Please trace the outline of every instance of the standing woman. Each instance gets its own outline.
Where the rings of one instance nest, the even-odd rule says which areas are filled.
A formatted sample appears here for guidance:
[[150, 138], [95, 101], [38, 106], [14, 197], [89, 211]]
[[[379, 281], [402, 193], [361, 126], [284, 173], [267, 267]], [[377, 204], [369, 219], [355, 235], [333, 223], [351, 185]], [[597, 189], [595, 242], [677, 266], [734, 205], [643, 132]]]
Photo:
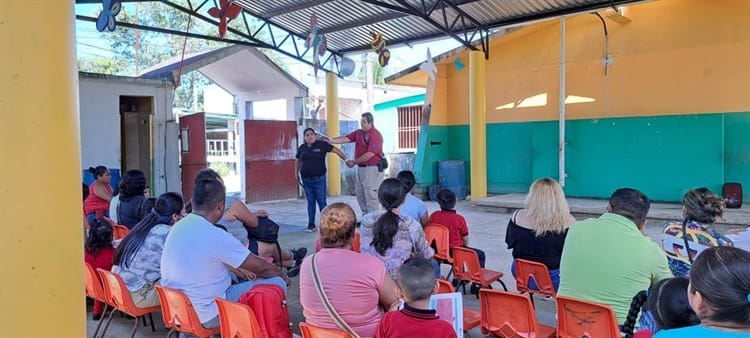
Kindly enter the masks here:
[[104, 217], [109, 217], [109, 202], [112, 198], [113, 189], [110, 185], [111, 177], [107, 168], [103, 166], [98, 166], [95, 168], [91, 167], [87, 170], [92, 173], [96, 180], [89, 186], [89, 192], [83, 203], [86, 216], [88, 223], [91, 224], [96, 219]]
[[311, 232], [315, 231], [316, 202], [321, 212], [326, 206], [327, 189], [326, 182], [326, 168], [325, 161], [327, 152], [332, 152], [339, 156], [342, 160], [346, 161], [346, 157], [342, 151], [327, 142], [317, 140], [315, 130], [307, 127], [304, 131], [304, 143], [299, 146], [296, 156], [296, 172], [299, 176], [306, 195], [308, 212], [308, 219], [307, 232]]
[[675, 276], [686, 277], [695, 257], [708, 248], [716, 246], [734, 246], [732, 241], [712, 227], [717, 217], [722, 217], [725, 206], [724, 199], [705, 187], [692, 189], [683, 196], [683, 221], [671, 222], [664, 225], [662, 240], [662, 246], [667, 256], [669, 266]]
[[159, 299], [154, 287], [159, 281], [161, 277], [161, 256], [166, 238], [173, 224], [184, 216], [184, 203], [182, 198], [178, 193], [169, 192], [159, 196], [156, 200], [153, 207], [147, 212], [143, 218], [124, 238], [115, 252], [113, 272], [118, 273], [123, 279], [133, 299], [135, 305], [139, 307], [148, 307], [158, 305]]
[[[532, 183], [524, 204], [524, 208], [515, 212], [508, 223], [505, 240], [508, 248], [512, 250], [513, 259], [523, 259], [541, 263], [548, 267], [555, 290], [559, 288], [559, 274], [560, 260], [569, 226], [575, 222], [575, 218], [570, 214], [570, 210], [561, 187], [556, 181], [550, 178], [541, 178]], [[511, 264], [511, 271], [515, 278], [515, 264]], [[532, 279], [530, 287], [537, 288]]]

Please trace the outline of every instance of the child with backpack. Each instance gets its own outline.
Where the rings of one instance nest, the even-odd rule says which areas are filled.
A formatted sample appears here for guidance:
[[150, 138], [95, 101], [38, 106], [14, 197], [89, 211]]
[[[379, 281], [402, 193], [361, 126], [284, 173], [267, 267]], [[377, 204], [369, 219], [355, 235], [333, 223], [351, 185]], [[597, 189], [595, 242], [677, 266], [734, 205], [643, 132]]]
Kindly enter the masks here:
[[[101, 218], [90, 221], [90, 227], [88, 233], [88, 237], [85, 244], [85, 262], [92, 266], [95, 270], [99, 268], [106, 270], [111, 270], [113, 263], [113, 259], [115, 251], [113, 245], [113, 228], [108, 220]], [[93, 320], [98, 320], [102, 317], [104, 303], [95, 300], [92, 314]]]
[[432, 263], [424, 258], [415, 257], [406, 260], [399, 269], [397, 283], [399, 296], [404, 300], [403, 310], [387, 312], [381, 321], [375, 334], [376, 338], [420, 337], [447, 338], [453, 338], [457, 337], [452, 325], [438, 317], [435, 310], [429, 308], [430, 297], [438, 291], [438, 284], [436, 280]]

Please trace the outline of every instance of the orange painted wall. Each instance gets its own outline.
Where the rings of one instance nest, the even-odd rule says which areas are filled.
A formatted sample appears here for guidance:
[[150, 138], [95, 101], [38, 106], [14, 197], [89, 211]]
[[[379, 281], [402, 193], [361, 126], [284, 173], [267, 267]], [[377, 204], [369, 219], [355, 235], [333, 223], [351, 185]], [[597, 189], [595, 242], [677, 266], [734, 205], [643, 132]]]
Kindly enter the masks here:
[[[595, 15], [585, 14], [567, 19], [566, 49], [567, 63], [566, 94], [592, 98], [594, 102], [567, 104], [567, 119], [574, 119], [750, 111], [750, 0], [658, 0], [625, 8], [625, 15], [633, 21], [623, 25], [605, 18], [609, 31], [609, 53], [615, 58], [605, 78], [602, 61], [605, 54], [603, 27]], [[532, 25], [491, 41], [490, 59], [487, 64], [487, 123], [557, 120], [560, 35], [559, 20]], [[451, 125], [468, 124], [468, 70], [457, 71], [452, 65], [455, 56], [442, 61], [439, 76], [447, 76], [446, 96], [442, 99], [438, 90], [434, 110], [445, 111], [445, 118], [435, 113], [431, 125]], [[498, 110], [494, 108], [547, 93], [540, 106]], [[417, 72], [391, 82], [416, 85], [423, 84], [423, 76]], [[468, 52], [459, 55], [468, 66]]]

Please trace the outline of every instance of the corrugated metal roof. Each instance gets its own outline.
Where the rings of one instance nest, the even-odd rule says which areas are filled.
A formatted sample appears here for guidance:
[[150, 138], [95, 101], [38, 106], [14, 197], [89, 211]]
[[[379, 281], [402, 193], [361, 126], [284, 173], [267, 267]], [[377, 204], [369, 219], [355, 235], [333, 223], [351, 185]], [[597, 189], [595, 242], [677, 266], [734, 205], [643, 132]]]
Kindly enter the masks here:
[[644, 0], [381, 0], [235, 0], [234, 3], [240, 6], [251, 15], [267, 20], [278, 26], [299, 36], [307, 36], [310, 29], [310, 19], [314, 12], [317, 18], [320, 28], [326, 36], [329, 50], [340, 53], [369, 50], [371, 41], [370, 32], [383, 33], [388, 45], [417, 41], [447, 35], [444, 30], [420, 16], [418, 12], [429, 13], [429, 18], [445, 27], [453, 27], [448, 31], [461, 35], [463, 27], [477, 28], [468, 20], [454, 20], [460, 16], [459, 10], [475, 20], [485, 29], [497, 28], [573, 14], [643, 1]]

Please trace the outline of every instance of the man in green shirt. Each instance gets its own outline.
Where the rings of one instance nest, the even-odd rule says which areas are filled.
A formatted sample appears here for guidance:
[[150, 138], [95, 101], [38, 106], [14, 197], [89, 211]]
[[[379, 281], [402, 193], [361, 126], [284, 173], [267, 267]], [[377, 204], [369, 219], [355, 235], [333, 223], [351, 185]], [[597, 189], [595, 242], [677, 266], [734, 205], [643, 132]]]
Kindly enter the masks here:
[[650, 205], [649, 199], [640, 191], [629, 188], [622, 188], [615, 191], [610, 198], [606, 213], [598, 218], [593, 218], [578, 222], [571, 226], [566, 239], [561, 259], [559, 295], [581, 299], [611, 306], [620, 324], [624, 322], [633, 296], [639, 291], [648, 289], [650, 285], [662, 279], [672, 277], [666, 257], [660, 247], [642, 232]]

